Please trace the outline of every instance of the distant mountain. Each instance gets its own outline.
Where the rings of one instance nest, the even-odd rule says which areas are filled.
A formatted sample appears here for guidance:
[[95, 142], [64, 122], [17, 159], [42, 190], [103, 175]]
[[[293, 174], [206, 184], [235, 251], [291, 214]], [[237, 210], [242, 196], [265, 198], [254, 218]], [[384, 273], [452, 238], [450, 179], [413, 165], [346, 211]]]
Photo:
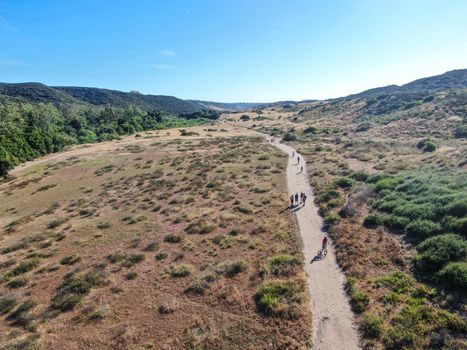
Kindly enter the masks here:
[[75, 104], [101, 106], [108, 106], [125, 108], [131, 106], [137, 107], [145, 111], [151, 111], [155, 110], [175, 114], [191, 113], [199, 111], [207, 108], [194, 102], [180, 99], [172, 96], [151, 95], [147, 95], [136, 92], [125, 92], [106, 89], [83, 87], [52, 87], [39, 83], [19, 83], [15, 84], [5, 83], [0, 83], [0, 97], [9, 97], [19, 101], [36, 103], [39, 102], [58, 104]]
[[402, 86], [392, 85], [370, 89], [359, 93], [347, 96], [346, 98], [367, 97], [384, 94], [396, 94], [419, 93], [424, 93], [432, 91], [447, 90], [462, 88], [467, 88], [467, 69], [460, 69], [447, 72], [443, 74], [435, 76], [419, 79], [403, 85]]

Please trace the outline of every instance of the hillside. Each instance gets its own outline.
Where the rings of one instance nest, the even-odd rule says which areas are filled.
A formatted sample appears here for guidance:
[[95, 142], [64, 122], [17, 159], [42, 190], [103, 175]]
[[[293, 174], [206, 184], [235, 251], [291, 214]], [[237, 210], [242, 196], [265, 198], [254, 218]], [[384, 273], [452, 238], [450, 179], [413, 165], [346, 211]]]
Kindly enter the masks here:
[[401, 87], [392, 86], [372, 90], [345, 98], [294, 105], [293, 108], [266, 108], [260, 111], [224, 114], [221, 119], [232, 124], [254, 129], [280, 137], [306, 157], [309, 179], [315, 191], [317, 205], [326, 224], [325, 228], [334, 240], [338, 262], [347, 274], [347, 291], [363, 337], [362, 346], [369, 349], [461, 349], [467, 346], [464, 336], [467, 331], [465, 291], [467, 287], [467, 173], [467, 90], [465, 82], [466, 69], [412, 82]]
[[85, 87], [50, 87], [46, 85], [38, 83], [20, 83], [16, 84], [0, 83], [0, 95], [14, 98], [16, 101], [38, 103], [36, 102], [71, 105], [76, 104], [82, 105], [105, 106], [110, 106], [116, 108], [122, 108], [135, 107], [145, 111], [158, 111], [177, 115], [183, 113], [190, 113], [202, 110], [201, 106], [193, 102], [180, 99], [170, 96], [150, 95], [146, 95], [135, 92], [127, 92], [105, 89]]
[[433, 92], [437, 91], [467, 88], [467, 69], [460, 69], [447, 72], [443, 74], [435, 76], [419, 79], [400, 86], [396, 85], [392, 85], [370, 89], [357, 94], [347, 96], [347, 98], [366, 97], [383, 94], [400, 94], [423, 93]]

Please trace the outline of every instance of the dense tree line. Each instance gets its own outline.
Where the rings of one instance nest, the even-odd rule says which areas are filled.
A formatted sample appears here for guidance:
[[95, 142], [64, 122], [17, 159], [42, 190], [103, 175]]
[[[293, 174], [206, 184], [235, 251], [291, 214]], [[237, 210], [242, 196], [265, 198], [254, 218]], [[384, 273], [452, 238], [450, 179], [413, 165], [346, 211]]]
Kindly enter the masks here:
[[36, 104], [8, 102], [0, 105], [0, 176], [5, 176], [9, 170], [17, 164], [52, 152], [56, 152], [68, 145], [79, 143], [86, 143], [111, 140], [117, 138], [121, 135], [126, 135], [145, 130], [161, 129], [169, 127], [186, 126], [192, 125], [202, 121], [202, 117], [207, 116], [211, 119], [216, 117], [215, 113], [201, 113], [189, 117], [191, 120], [169, 116], [156, 111], [147, 112], [131, 107], [125, 109], [108, 107], [86, 107], [70, 105], [57, 106], [49, 103], [40, 103]]

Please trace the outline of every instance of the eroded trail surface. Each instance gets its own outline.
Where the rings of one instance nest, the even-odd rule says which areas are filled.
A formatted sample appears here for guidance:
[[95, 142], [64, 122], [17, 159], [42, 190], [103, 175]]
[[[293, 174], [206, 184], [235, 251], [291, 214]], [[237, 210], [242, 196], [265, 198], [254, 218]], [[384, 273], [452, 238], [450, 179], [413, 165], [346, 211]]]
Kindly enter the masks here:
[[[301, 206], [294, 209], [296, 214], [303, 243], [303, 248], [306, 265], [306, 270], [309, 276], [309, 288], [310, 292], [313, 318], [313, 349], [320, 350], [329, 350], [344, 349], [348, 350], [359, 349], [358, 333], [353, 321], [353, 314], [350, 308], [349, 302], [344, 290], [345, 277], [343, 273], [338, 266], [332, 246], [328, 246], [326, 256], [319, 256], [323, 235], [322, 228], [323, 222], [314, 203], [313, 193], [306, 176], [306, 165], [304, 159], [300, 155], [300, 163], [297, 163], [297, 152], [291, 147], [276, 141], [274, 145], [289, 155], [289, 160], [287, 168], [287, 180], [289, 193], [292, 194], [304, 192], [307, 196], [306, 206]], [[303, 165], [303, 172], [300, 170]]]

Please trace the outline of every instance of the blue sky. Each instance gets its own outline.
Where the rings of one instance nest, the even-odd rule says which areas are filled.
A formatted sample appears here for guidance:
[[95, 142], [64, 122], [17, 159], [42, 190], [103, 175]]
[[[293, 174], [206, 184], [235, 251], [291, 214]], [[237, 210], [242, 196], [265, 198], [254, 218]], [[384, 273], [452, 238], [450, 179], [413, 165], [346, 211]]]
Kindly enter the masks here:
[[135, 0], [131, 1], [107, 0], [0, 0], [0, 82], [38, 81], [50, 85], [96, 86], [126, 91], [135, 90], [145, 93], [173, 95], [178, 97], [230, 102], [238, 101], [261, 102], [277, 100], [338, 97], [370, 88], [394, 83], [399, 84], [458, 68], [467, 68], [467, 1], [459, 0], [240, 0], [179, 0], [163, 1]]

